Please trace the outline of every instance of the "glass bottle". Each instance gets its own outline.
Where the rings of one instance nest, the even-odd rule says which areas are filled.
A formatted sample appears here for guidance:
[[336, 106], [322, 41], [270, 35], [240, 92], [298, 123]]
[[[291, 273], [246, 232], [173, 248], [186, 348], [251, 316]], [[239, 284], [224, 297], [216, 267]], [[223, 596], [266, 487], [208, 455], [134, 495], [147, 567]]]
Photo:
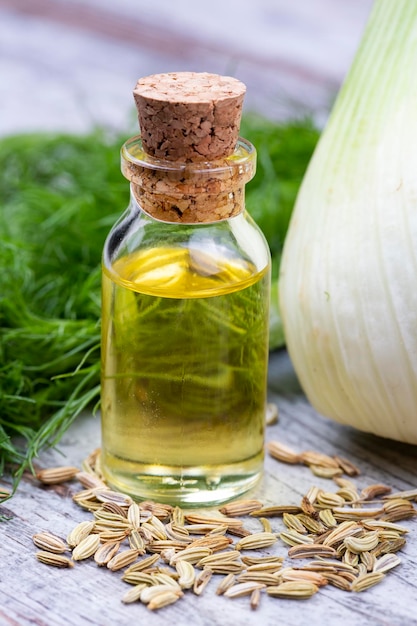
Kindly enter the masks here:
[[103, 260], [102, 332], [102, 463], [105, 477], [110, 485], [135, 497], [188, 506], [214, 505], [239, 495], [253, 486], [262, 474], [268, 350], [270, 279], [270, 254], [265, 238], [244, 207], [244, 187], [255, 173], [256, 151], [249, 142], [240, 138], [232, 155], [222, 159], [199, 163], [172, 162], [148, 156], [138, 135], [127, 141], [122, 148], [122, 173], [130, 180], [131, 197], [128, 209], [111, 231], [105, 244]]

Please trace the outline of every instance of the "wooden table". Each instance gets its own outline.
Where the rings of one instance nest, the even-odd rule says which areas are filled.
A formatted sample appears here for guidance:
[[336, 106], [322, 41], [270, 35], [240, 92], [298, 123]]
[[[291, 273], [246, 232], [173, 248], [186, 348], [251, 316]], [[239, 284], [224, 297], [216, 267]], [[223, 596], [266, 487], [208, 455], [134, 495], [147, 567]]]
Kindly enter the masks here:
[[[361, 593], [346, 592], [327, 585], [309, 600], [301, 601], [263, 597], [257, 611], [250, 610], [248, 597], [232, 600], [216, 595], [217, 577], [213, 578], [201, 596], [196, 596], [190, 591], [178, 602], [157, 612], [151, 612], [140, 603], [125, 605], [120, 601], [128, 586], [120, 580], [121, 573], [99, 568], [92, 560], [75, 563], [73, 569], [56, 569], [39, 563], [34, 556], [36, 551], [31, 538], [35, 532], [50, 530], [65, 538], [75, 524], [92, 516], [73, 503], [70, 495], [79, 489], [72, 483], [53, 487], [42, 487], [33, 476], [26, 475], [16, 495], [2, 506], [0, 513], [11, 518], [0, 525], [0, 624], [6, 626], [69, 626], [143, 624], [154, 626], [170, 624], [197, 626], [243, 626], [257, 624], [264, 626], [276, 624], [351, 626], [408, 626], [417, 623], [417, 519], [401, 522], [409, 528], [406, 545], [400, 553], [402, 564], [388, 573], [380, 584]], [[347, 457], [360, 467], [361, 475], [354, 479], [359, 488], [380, 482], [390, 485], [394, 490], [405, 490], [417, 487], [417, 448], [384, 440], [338, 425], [319, 416], [306, 401], [298, 385], [286, 353], [282, 351], [271, 355], [269, 388], [271, 400], [279, 404], [280, 422], [267, 428], [267, 440], [279, 440], [300, 451], [309, 449]], [[313, 483], [331, 492], [337, 489], [333, 481], [315, 477], [307, 467], [281, 464], [268, 456], [265, 462], [265, 477], [252, 495], [267, 504], [299, 504], [302, 496]], [[39, 460], [39, 465], [45, 467], [66, 464], [78, 464], [101, 442], [99, 417], [86, 416], [79, 419], [64, 438], [58, 450], [47, 451]], [[287, 556], [287, 547], [280, 541], [266, 552]], [[274, 532], [283, 529], [281, 518], [270, 518]], [[253, 530], [261, 528], [258, 520], [251, 518], [244, 525]]]

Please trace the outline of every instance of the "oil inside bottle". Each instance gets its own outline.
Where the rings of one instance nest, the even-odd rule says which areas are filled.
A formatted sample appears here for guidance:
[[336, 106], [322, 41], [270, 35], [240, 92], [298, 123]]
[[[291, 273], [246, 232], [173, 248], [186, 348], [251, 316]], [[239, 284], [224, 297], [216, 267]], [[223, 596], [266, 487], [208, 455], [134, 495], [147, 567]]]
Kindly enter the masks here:
[[103, 465], [107, 480], [115, 487], [138, 497], [191, 505], [215, 504], [244, 492], [255, 484], [262, 472], [268, 348], [267, 327], [269, 296], [269, 267], [260, 272], [248, 261], [228, 255], [221, 257], [179, 246], [140, 250], [122, 257], [103, 270], [102, 409]]

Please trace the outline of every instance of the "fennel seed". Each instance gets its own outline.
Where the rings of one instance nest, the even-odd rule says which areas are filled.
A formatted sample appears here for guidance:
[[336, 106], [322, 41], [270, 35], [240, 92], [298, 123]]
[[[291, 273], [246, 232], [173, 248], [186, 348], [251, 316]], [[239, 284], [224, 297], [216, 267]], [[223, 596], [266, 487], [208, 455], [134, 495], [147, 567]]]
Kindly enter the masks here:
[[250, 571], [252, 572], [245, 571], [238, 575], [237, 580], [239, 583], [250, 582], [255, 583], [259, 583], [266, 586], [272, 586], [276, 585], [280, 582], [280, 574], [276, 574], [265, 571]]
[[94, 555], [94, 559], [98, 566], [106, 566], [117, 553], [120, 547], [120, 542], [106, 542], [101, 545], [97, 550]]
[[122, 580], [127, 583], [133, 585], [137, 585], [143, 583], [149, 585], [153, 585], [155, 581], [151, 574], [143, 571], [126, 571], [122, 576]]
[[314, 539], [305, 535], [306, 534], [301, 534], [294, 530], [292, 529], [287, 531], [283, 531], [279, 534], [279, 538], [285, 543], [291, 546], [300, 545], [298, 544], [314, 543]]
[[153, 597], [147, 605], [148, 610], [154, 610], [162, 608], [171, 604], [179, 600], [183, 593], [173, 590], [168, 590], [159, 593], [159, 594]]
[[244, 582], [238, 583], [230, 587], [224, 592], [223, 596], [230, 598], [236, 598], [248, 595], [251, 595], [253, 591], [258, 589], [262, 589], [266, 587], [266, 585], [261, 583], [248, 581], [249, 582]]
[[262, 505], [261, 501], [255, 500], [240, 500], [228, 504], [219, 509], [221, 513], [227, 516], [234, 517], [241, 517], [259, 509]]
[[311, 558], [320, 557], [324, 558], [335, 557], [337, 556], [337, 552], [331, 546], [327, 546], [320, 544], [313, 544], [305, 544], [293, 546], [289, 549], [288, 554], [289, 558], [295, 558], [293, 559], [310, 557]]
[[37, 533], [32, 538], [34, 545], [42, 550], [50, 552], [57, 554], [61, 554], [68, 551], [68, 547], [62, 540], [51, 533], [47, 532]]
[[392, 490], [391, 488], [383, 484], [374, 484], [366, 487], [362, 489], [360, 495], [361, 499], [366, 500], [372, 500], [380, 496], [384, 496], [390, 494]]
[[327, 468], [332, 468], [338, 470], [340, 469], [338, 462], [334, 458], [322, 453], [310, 450], [301, 453], [300, 458], [302, 463], [309, 466], [319, 466]]
[[[164, 592], [174, 592], [173, 588], [169, 585], [161, 584], [150, 586], [145, 586], [139, 594], [140, 600], [143, 604], [147, 604], [153, 600], [157, 596]], [[177, 590], [176, 594], [180, 597], [180, 596]]]
[[132, 498], [128, 495], [113, 491], [109, 489], [98, 488], [93, 490], [95, 496], [98, 501], [105, 503], [112, 503], [117, 504], [122, 507], [129, 507], [133, 502]]
[[129, 549], [120, 552], [114, 555], [107, 563], [107, 568], [112, 571], [116, 571], [126, 567], [130, 565], [135, 562], [139, 554], [139, 551], [134, 549]]
[[311, 516], [315, 520], [318, 516], [318, 512], [314, 506], [311, 500], [306, 496], [304, 496], [301, 501], [301, 509], [304, 514], [308, 516]]
[[326, 575], [326, 579], [329, 584], [335, 587], [344, 591], [351, 591], [351, 583], [344, 577], [338, 574], [329, 572]]
[[285, 557], [272, 555], [262, 556], [253, 556], [243, 555], [241, 558], [242, 562], [249, 567], [250, 566], [268, 564], [274, 563], [281, 567], [283, 562]]
[[156, 572], [152, 572], [151, 576], [152, 576], [154, 583], [152, 584], [162, 584], [175, 589], [176, 590], [180, 590], [181, 588], [175, 577], [178, 575], [170, 570], [169, 574], [157, 571]]
[[57, 554], [42, 550], [36, 553], [36, 557], [40, 562], [44, 564], [49, 565], [60, 568], [73, 568], [73, 563], [70, 559], [66, 557], [61, 554]]
[[318, 587], [321, 587], [326, 585], [328, 581], [327, 578], [328, 574], [325, 576], [319, 572], [302, 570], [291, 568], [286, 568], [280, 572], [280, 579], [282, 582], [297, 581], [307, 582], [312, 583]]
[[376, 558], [374, 554], [368, 551], [362, 551], [360, 554], [360, 560], [365, 566], [368, 572], [373, 571], [375, 571], [374, 568], [376, 562]]
[[211, 554], [211, 550], [209, 548], [201, 547], [190, 547], [179, 551], [174, 556], [170, 561], [170, 565], [173, 566], [179, 560], [186, 560], [191, 563], [194, 564], [198, 563], [201, 559]]
[[213, 574], [226, 574], [233, 573], [237, 574], [243, 571], [244, 567], [242, 563], [238, 561], [222, 561], [218, 562], [213, 562], [209, 565], [205, 565], [204, 569], [210, 569]]
[[252, 512], [250, 515], [254, 517], [259, 517], [263, 516], [268, 517], [278, 517], [282, 516], [285, 512], [289, 513], [296, 514], [301, 512], [301, 507], [294, 505], [279, 505], [275, 506], [262, 507], [262, 508]]
[[183, 560], [176, 561], [175, 567], [178, 574], [178, 583], [182, 589], [189, 589], [193, 587], [196, 577], [196, 573], [194, 568], [192, 564], [187, 561]]
[[207, 586], [212, 576], [213, 572], [210, 568], [202, 569], [202, 572], [197, 575], [194, 582], [193, 587], [193, 592], [197, 595], [201, 595], [204, 590]]
[[219, 584], [216, 589], [216, 595], [221, 595], [225, 593], [225, 591], [235, 584], [236, 578], [235, 574], [231, 573], [230, 573], [225, 576], [224, 577]]
[[360, 473], [360, 469], [349, 460], [344, 458], [337, 455], [333, 457], [345, 474], [352, 477], [354, 476], [358, 476]]
[[100, 544], [100, 539], [99, 535], [95, 534], [96, 535], [90, 535], [85, 538], [73, 549], [72, 556], [73, 560], [77, 561], [86, 559], [94, 555]]
[[212, 553], [217, 552], [223, 550], [231, 545], [232, 540], [226, 537], [222, 536], [210, 536], [210, 534], [195, 540], [189, 544], [189, 547], [205, 547], [211, 550]]
[[73, 548], [75, 547], [92, 532], [95, 526], [95, 521], [83, 521], [78, 524], [67, 536], [67, 542], [70, 547]]
[[131, 564], [125, 572], [127, 575], [134, 572], [144, 571], [151, 567], [160, 560], [160, 554], [155, 554], [140, 560], [132, 565]]
[[400, 557], [398, 555], [390, 553], [386, 553], [379, 558], [375, 560], [373, 571], [376, 572], [382, 572], [384, 573], [397, 566], [400, 565], [401, 561]]
[[91, 472], [81, 471], [76, 474], [75, 477], [85, 489], [106, 489], [107, 487], [105, 483], [97, 476]]
[[261, 588], [257, 588], [252, 591], [252, 593], [250, 599], [250, 607], [253, 611], [259, 608], [261, 597]]
[[400, 498], [408, 500], [413, 500], [417, 502], [417, 489], [413, 489], [409, 490], [392, 493], [389, 495], [385, 495], [385, 499], [395, 499]]
[[360, 553], [373, 550], [379, 544], [379, 539], [378, 532], [374, 531], [371, 531], [363, 536], [359, 537], [355, 537], [351, 536], [347, 537], [343, 540], [343, 544], [353, 553]]
[[126, 592], [122, 598], [122, 602], [128, 604], [128, 603], [132, 603], [140, 600], [140, 596], [142, 591], [146, 588], [146, 584], [144, 583], [139, 583], [139, 584], [133, 587]]
[[289, 447], [279, 442], [275, 441], [271, 441], [266, 444], [266, 448], [269, 454], [274, 458], [279, 461], [290, 464], [297, 464], [301, 463], [301, 456]]
[[291, 599], [306, 599], [318, 592], [319, 588], [312, 583], [305, 581], [287, 581], [289, 582], [284, 582], [276, 586], [267, 587], [266, 591], [269, 596]]
[[277, 561], [265, 561], [261, 563], [254, 564], [246, 566], [245, 571], [248, 573], [260, 571], [264, 572], [275, 573], [282, 569], [282, 562], [275, 562]]
[[75, 467], [71, 466], [64, 466], [60, 467], [39, 470], [36, 474], [37, 479], [41, 482], [46, 485], [60, 484], [61, 483], [67, 482], [75, 477], [79, 471], [79, 469]]
[[260, 533], [255, 533], [241, 539], [239, 541], [236, 545], [237, 550], [247, 549], [254, 550], [271, 546], [277, 541], [277, 537], [275, 533], [265, 532], [258, 532]]
[[307, 529], [301, 520], [299, 516], [293, 514], [285, 513], [283, 515], [283, 522], [287, 528], [294, 530], [302, 534], [307, 534]]
[[211, 563], [222, 563], [235, 561], [240, 558], [241, 554], [239, 550], [227, 550], [229, 551], [218, 552], [206, 556], [199, 560], [196, 565], [199, 567], [210, 566]]
[[365, 591], [366, 590], [382, 581], [386, 575], [382, 572], [371, 572], [363, 575], [357, 578], [356, 580], [352, 582], [351, 586], [351, 590], [357, 592]]
[[126, 529], [118, 530], [119, 529], [101, 531], [99, 534], [99, 538], [101, 543], [109, 542], [124, 541], [129, 534], [129, 530], [127, 527]]
[[343, 470], [339, 467], [329, 467], [320, 465], [308, 464], [311, 471], [315, 476], [328, 479], [334, 478], [335, 476], [339, 476], [343, 474]]

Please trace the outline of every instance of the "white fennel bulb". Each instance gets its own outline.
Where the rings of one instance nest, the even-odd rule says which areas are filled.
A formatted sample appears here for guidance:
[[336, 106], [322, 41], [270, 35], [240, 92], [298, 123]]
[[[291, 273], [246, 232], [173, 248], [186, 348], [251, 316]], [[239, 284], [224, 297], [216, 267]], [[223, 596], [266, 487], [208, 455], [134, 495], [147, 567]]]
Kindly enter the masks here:
[[284, 247], [279, 280], [280, 302], [288, 351], [301, 384], [310, 402], [320, 413], [337, 421], [380, 436], [417, 445], [417, 0], [376, 0], [360, 46], [308, 168], [297, 199]]

